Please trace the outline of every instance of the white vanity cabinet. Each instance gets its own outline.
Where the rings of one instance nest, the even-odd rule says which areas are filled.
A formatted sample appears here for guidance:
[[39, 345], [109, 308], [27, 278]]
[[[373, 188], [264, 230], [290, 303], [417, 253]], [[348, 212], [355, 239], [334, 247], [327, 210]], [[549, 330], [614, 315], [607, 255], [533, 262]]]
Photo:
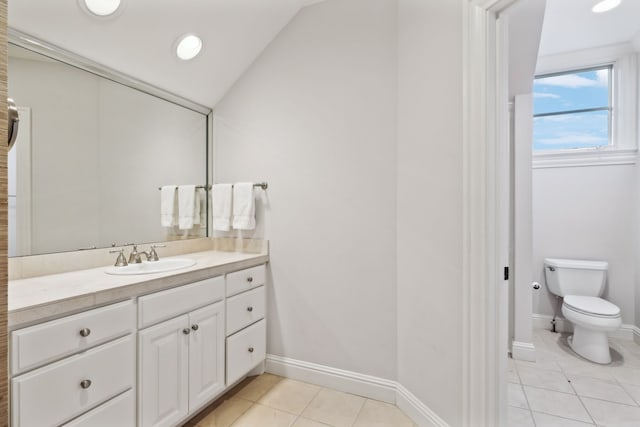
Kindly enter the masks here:
[[265, 287], [266, 269], [264, 264], [244, 270], [227, 274], [226, 282], [227, 286], [226, 294], [227, 314], [226, 330], [227, 336], [226, 344], [227, 376], [227, 384], [232, 385], [265, 360], [266, 354], [266, 323], [265, 316], [266, 308]]
[[[11, 332], [11, 364], [14, 375], [11, 381], [11, 408], [12, 426], [17, 427], [46, 426], [59, 426], [89, 412], [95, 411], [92, 424], [98, 426], [103, 418], [100, 408], [111, 400], [135, 387], [135, 335], [130, 333], [135, 330], [135, 304], [131, 300], [18, 330]], [[129, 418], [124, 413], [118, 418], [122, 427], [135, 425], [134, 412], [129, 411]]]
[[225, 361], [225, 328], [224, 277], [220, 276], [139, 298], [139, 323], [148, 324], [167, 317], [167, 313], [177, 316], [140, 331], [138, 342], [138, 361], [139, 427], [174, 426], [215, 397], [225, 389], [224, 373]]
[[266, 268], [264, 264], [210, 278], [190, 282], [152, 293], [133, 295], [130, 299], [12, 331], [10, 340], [11, 402], [11, 426], [19, 427], [173, 427], [181, 424], [250, 373], [260, 373], [266, 356]]

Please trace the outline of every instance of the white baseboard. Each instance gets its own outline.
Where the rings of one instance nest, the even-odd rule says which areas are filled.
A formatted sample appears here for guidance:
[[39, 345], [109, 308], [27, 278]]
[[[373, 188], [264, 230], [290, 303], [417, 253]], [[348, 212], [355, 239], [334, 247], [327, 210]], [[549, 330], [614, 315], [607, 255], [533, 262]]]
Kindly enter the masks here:
[[418, 399], [408, 390], [398, 382], [397, 387], [397, 400], [396, 405], [417, 424], [420, 426], [449, 427], [447, 423], [443, 420], [434, 412]]
[[512, 341], [512, 358], [516, 360], [521, 360], [534, 362], [536, 361], [535, 350], [535, 346], [531, 343], [526, 342]]
[[402, 385], [394, 381], [381, 378], [294, 359], [268, 354], [266, 358], [266, 372], [285, 377], [373, 399], [395, 404], [420, 427], [449, 427], [447, 423]]
[[[609, 337], [631, 340], [638, 342], [640, 342], [640, 328], [631, 324], [622, 324], [620, 328], [617, 330], [608, 334]], [[551, 321], [553, 317], [548, 315], [534, 314], [532, 316], [533, 329], [542, 329], [551, 330]], [[573, 324], [562, 317], [556, 317], [556, 331], [564, 333], [569, 333], [573, 332]]]
[[396, 382], [380, 378], [303, 361], [269, 354], [266, 361], [266, 371], [273, 374], [314, 384], [390, 403], [395, 403], [396, 393]]

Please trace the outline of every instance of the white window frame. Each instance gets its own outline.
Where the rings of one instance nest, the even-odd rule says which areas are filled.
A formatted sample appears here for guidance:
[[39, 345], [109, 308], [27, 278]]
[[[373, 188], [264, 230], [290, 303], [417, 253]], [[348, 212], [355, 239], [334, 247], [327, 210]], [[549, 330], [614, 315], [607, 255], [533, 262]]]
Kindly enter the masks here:
[[596, 49], [592, 49], [564, 54], [540, 57], [537, 64], [536, 75], [541, 75], [574, 71], [603, 66], [613, 65], [611, 104], [612, 109], [611, 118], [611, 144], [607, 147], [546, 151], [533, 151], [532, 162], [533, 168], [565, 167], [606, 165], [635, 164], [638, 150], [637, 132], [638, 114], [638, 55], [631, 44], [622, 44]]

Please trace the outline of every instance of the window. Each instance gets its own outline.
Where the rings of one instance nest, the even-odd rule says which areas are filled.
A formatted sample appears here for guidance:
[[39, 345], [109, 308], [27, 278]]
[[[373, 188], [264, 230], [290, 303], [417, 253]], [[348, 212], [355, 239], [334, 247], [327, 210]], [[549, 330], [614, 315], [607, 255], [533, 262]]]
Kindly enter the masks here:
[[534, 81], [534, 125], [533, 148], [534, 152], [551, 151], [563, 151], [577, 149], [597, 149], [612, 146], [612, 87], [613, 65], [538, 76]]

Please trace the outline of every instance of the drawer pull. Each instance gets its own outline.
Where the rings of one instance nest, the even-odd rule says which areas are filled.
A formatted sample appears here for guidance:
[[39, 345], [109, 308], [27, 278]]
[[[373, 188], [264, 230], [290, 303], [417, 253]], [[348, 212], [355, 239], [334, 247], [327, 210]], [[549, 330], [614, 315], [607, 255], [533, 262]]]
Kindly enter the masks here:
[[254, 307], [251, 306], [247, 307], [247, 311], [250, 312], [254, 311], [253, 310], [253, 308]]
[[88, 337], [90, 335], [91, 331], [89, 328], [84, 328], [80, 330], [79, 333], [82, 337]]
[[249, 276], [247, 279], [247, 282], [251, 283], [253, 281], [253, 277]]
[[191, 329], [188, 328], [184, 328], [182, 332], [184, 332], [182, 333], [186, 335], [190, 334], [191, 330]]
[[87, 379], [80, 382], [80, 384], [81, 388], [86, 389], [87, 389], [91, 386], [92, 382], [92, 381]]
[[249, 347], [248, 349], [249, 353], [253, 353], [254, 352], [254, 348], [253, 347]]
[[193, 331], [197, 331], [199, 329], [199, 325], [197, 324], [195, 324], [191, 326], [191, 328]]

